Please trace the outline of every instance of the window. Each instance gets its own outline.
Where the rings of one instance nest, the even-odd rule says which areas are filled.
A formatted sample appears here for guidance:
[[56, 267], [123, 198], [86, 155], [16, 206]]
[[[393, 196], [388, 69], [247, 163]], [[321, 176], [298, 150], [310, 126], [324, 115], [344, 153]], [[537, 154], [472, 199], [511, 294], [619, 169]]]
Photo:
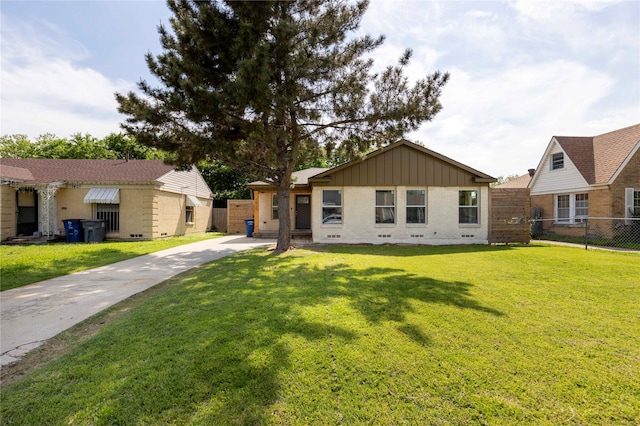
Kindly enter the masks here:
[[588, 194], [575, 194], [575, 217], [576, 221], [582, 221], [588, 217]]
[[478, 190], [464, 190], [459, 192], [459, 224], [479, 224], [478, 203]]
[[188, 223], [194, 223], [194, 206], [188, 206], [187, 204], [185, 211], [185, 222]]
[[406, 224], [426, 224], [426, 194], [425, 190], [406, 190]]
[[640, 215], [640, 190], [635, 190], [633, 194], [633, 215], [637, 216]]
[[271, 220], [275, 220], [279, 219], [278, 212], [278, 198], [277, 194], [273, 194], [271, 198], [271, 205], [272, 203], [271, 212]]
[[556, 218], [557, 222], [570, 222], [570, 195], [558, 195], [556, 201]]
[[376, 190], [375, 222], [379, 224], [391, 224], [395, 223], [395, 190]]
[[341, 190], [322, 190], [322, 224], [342, 224], [342, 205]]
[[564, 167], [564, 157], [563, 153], [557, 153], [552, 155], [551, 168], [553, 170], [563, 169]]
[[119, 232], [119, 204], [107, 204], [98, 203], [96, 206], [96, 219], [106, 220], [106, 233], [115, 233]]
[[579, 194], [568, 194], [556, 195], [555, 200], [555, 219], [556, 223], [563, 223], [570, 224], [582, 222], [588, 217], [589, 211], [588, 193], [583, 193]]

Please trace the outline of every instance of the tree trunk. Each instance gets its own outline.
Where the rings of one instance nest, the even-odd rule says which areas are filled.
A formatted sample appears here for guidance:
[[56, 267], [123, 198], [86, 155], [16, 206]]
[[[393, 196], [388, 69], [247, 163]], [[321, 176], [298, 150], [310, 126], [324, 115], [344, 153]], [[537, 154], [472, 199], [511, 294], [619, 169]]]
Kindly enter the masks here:
[[277, 193], [278, 203], [279, 232], [277, 242], [276, 251], [285, 251], [289, 250], [291, 242], [291, 222], [290, 199], [291, 188], [290, 187], [290, 178], [283, 180], [278, 187]]

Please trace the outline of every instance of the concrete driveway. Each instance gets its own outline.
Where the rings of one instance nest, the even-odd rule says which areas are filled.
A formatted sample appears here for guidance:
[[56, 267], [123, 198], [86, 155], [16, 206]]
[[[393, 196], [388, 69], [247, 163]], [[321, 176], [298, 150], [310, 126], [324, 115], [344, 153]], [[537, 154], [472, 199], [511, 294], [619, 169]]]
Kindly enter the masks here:
[[93, 269], [40, 282], [0, 293], [0, 365], [4, 366], [15, 361], [50, 338], [105, 309], [135, 294], [145, 290], [191, 268], [237, 252], [273, 243], [269, 240], [248, 238], [243, 236], [227, 236], [185, 245]]

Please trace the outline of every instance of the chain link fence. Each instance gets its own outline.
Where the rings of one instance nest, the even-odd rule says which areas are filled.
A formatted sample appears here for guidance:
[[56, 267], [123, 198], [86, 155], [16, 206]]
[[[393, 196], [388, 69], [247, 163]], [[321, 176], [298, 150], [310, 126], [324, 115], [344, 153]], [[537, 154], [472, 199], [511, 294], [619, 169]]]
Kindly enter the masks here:
[[640, 250], [640, 218], [611, 218], [587, 217], [570, 224], [557, 223], [554, 219], [530, 219], [532, 238], [538, 240], [547, 240], [583, 244], [586, 248], [593, 246], [613, 247], [629, 249]]

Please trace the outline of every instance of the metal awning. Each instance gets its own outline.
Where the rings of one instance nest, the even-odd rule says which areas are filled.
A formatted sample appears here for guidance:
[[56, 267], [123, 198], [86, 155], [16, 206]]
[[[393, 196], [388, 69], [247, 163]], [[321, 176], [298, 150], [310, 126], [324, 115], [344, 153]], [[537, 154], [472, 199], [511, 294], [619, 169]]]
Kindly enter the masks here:
[[197, 197], [190, 195], [186, 195], [186, 204], [187, 206], [200, 207], [202, 206], [201, 202], [197, 199]]
[[87, 194], [84, 198], [84, 203], [116, 204], [119, 204], [119, 188], [91, 188]]

